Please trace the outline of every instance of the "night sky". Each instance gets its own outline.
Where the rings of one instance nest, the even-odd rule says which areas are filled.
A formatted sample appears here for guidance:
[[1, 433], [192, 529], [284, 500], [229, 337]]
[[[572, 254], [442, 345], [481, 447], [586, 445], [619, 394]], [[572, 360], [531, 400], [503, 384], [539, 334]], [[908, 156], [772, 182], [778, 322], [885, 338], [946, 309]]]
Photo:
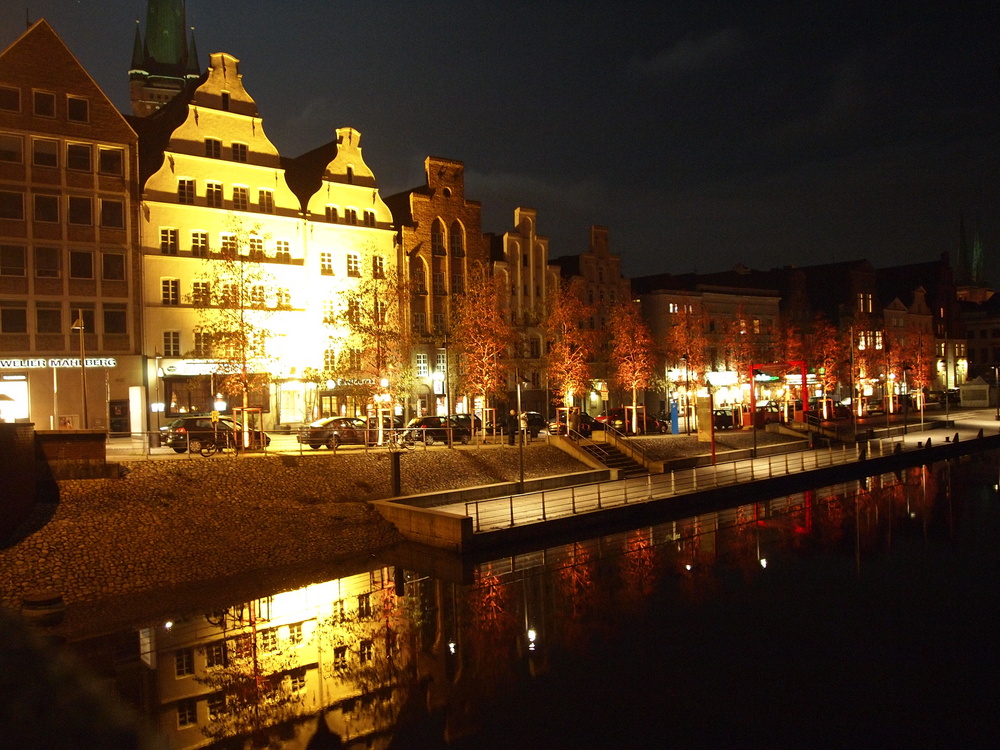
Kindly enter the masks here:
[[[423, 183], [423, 159], [431, 154], [466, 162], [466, 196], [483, 202], [484, 232], [510, 230], [516, 205], [535, 207], [553, 257], [585, 251], [588, 224], [607, 224], [627, 277], [659, 272], [720, 271], [741, 263], [757, 268], [869, 258], [878, 267], [935, 258], [958, 247], [961, 214], [970, 237], [978, 226], [989, 261], [990, 279], [1000, 279], [1000, 14], [997, 3], [970, 4], [868, 3], [862, 11], [840, 2], [818, 11], [812, 3], [467, 1], [343, 3], [326, 0], [188, 0], [188, 24], [194, 26], [202, 68], [213, 51], [227, 51], [240, 58], [245, 87], [258, 103], [266, 132], [282, 153], [292, 157], [332, 139], [335, 127], [354, 126], [384, 196]], [[118, 107], [129, 112], [127, 75], [137, 17], [145, 25], [145, 0], [32, 0], [30, 19], [46, 18]], [[25, 28], [25, 5], [9, 0], [1, 17], [0, 44], [5, 47]]]

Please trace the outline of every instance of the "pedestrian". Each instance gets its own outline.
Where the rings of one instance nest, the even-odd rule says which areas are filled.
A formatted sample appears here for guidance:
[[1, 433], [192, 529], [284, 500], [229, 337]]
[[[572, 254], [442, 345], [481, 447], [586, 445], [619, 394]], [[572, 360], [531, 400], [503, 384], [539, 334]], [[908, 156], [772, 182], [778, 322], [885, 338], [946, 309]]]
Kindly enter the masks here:
[[529, 438], [528, 425], [528, 418], [526, 412], [522, 412], [520, 416], [520, 426], [522, 437], [522, 442], [525, 443], [530, 442]]
[[507, 429], [509, 445], [515, 445], [515, 438], [518, 428], [518, 419], [515, 410], [511, 409], [506, 421], [506, 429]]

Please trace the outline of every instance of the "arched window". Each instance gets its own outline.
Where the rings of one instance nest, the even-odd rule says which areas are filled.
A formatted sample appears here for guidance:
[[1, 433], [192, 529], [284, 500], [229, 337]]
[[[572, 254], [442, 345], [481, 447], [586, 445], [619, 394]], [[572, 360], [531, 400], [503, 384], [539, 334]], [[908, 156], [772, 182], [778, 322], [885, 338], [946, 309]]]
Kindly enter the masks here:
[[444, 226], [440, 219], [435, 219], [431, 232], [431, 237], [432, 255], [446, 256], [445, 231]]
[[457, 221], [452, 223], [450, 230], [450, 249], [452, 257], [465, 257], [465, 252], [464, 232], [462, 225]]

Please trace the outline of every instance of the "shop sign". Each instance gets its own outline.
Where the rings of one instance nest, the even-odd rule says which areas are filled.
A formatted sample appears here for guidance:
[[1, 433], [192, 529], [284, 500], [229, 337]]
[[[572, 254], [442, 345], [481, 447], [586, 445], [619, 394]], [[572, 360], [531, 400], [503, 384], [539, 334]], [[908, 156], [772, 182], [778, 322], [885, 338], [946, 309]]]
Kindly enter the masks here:
[[[51, 368], [57, 369], [66, 368], [80, 368], [80, 358], [26, 358], [24, 359], [0, 359], [0, 370], [7, 369], [28, 369]], [[92, 358], [88, 357], [84, 359], [86, 367], [91, 368], [101, 367], [112, 368], [117, 366], [117, 358]]]

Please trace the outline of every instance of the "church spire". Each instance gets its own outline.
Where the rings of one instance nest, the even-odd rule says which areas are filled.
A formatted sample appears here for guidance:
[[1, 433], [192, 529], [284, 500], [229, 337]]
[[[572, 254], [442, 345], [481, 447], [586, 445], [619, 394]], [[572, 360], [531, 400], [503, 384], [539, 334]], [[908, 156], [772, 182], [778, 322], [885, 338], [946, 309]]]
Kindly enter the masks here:
[[202, 71], [198, 58], [194, 32], [194, 27], [191, 27], [190, 39], [187, 49], [187, 56], [186, 77], [191, 78], [196, 78], [200, 76]]
[[194, 46], [193, 32], [190, 50], [186, 33], [186, 0], [147, 0], [146, 22], [144, 42], [138, 30], [133, 51], [132, 65], [129, 72], [133, 112], [138, 116], [148, 116], [186, 89], [188, 82], [199, 77], [202, 73]]

